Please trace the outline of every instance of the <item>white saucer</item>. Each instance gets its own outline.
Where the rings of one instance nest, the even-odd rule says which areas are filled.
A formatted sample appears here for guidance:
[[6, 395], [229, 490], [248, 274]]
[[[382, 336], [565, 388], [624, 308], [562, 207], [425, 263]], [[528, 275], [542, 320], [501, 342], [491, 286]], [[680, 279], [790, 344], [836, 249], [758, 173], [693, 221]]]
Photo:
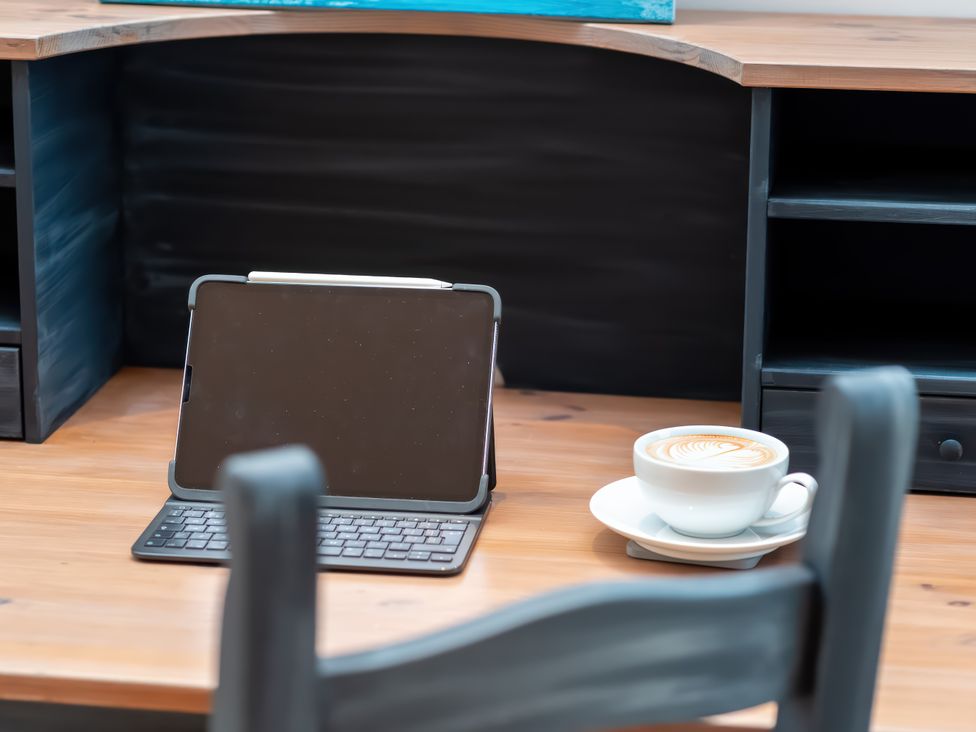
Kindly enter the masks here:
[[[727, 562], [761, 557], [783, 546], [801, 539], [805, 534], [809, 512], [781, 525], [764, 529], [751, 528], [733, 537], [715, 539], [693, 538], [676, 533], [656, 515], [639, 487], [636, 477], [631, 476], [603, 487], [592, 496], [589, 509], [595, 518], [613, 531], [630, 539], [654, 554], [690, 562], [703, 563]], [[767, 515], [789, 512], [786, 504], [792, 502], [793, 497], [784, 495]]]

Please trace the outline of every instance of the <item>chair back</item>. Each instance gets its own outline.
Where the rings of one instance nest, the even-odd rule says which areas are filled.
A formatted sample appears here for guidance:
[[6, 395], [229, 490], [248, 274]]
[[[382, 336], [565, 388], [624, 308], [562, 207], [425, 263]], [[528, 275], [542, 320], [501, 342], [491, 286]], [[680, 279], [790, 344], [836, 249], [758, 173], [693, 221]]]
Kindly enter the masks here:
[[867, 729], [901, 505], [911, 475], [917, 426], [917, 401], [912, 377], [904, 369], [886, 368], [844, 375], [828, 382], [821, 401], [818, 428], [821, 450], [820, 483], [800, 564], [702, 577], [592, 584], [543, 595], [433, 635], [371, 651], [315, 661], [315, 502], [325, 483], [313, 455], [302, 448], [285, 448], [235, 457], [222, 467], [219, 482], [226, 495], [234, 556], [223, 625], [220, 678], [212, 724], [214, 732], [296, 732], [395, 729], [402, 732], [572, 731], [686, 720], [772, 701], [780, 702], [779, 730], [850, 732]]

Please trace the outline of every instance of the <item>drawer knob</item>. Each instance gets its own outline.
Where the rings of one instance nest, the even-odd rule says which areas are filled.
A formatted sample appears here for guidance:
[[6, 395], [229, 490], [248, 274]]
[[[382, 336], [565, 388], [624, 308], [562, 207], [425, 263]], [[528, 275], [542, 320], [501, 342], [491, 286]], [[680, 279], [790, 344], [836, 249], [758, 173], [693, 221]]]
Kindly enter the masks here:
[[963, 454], [963, 448], [960, 442], [954, 439], [946, 439], [941, 442], [939, 446], [939, 452], [941, 459], [949, 461], [956, 461], [962, 458]]

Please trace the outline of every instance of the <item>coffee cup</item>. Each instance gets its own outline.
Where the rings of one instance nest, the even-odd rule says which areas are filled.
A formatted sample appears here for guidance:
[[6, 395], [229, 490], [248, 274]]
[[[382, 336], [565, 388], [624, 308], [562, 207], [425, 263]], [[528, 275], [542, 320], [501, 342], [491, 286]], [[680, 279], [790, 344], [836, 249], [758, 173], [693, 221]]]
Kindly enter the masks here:
[[[636, 476], [651, 509], [675, 531], [692, 537], [715, 538], [734, 536], [751, 527], [771, 527], [791, 520], [810, 509], [817, 486], [816, 479], [805, 473], [788, 474], [789, 450], [783, 442], [769, 435], [747, 429], [719, 426], [693, 425], [662, 429], [641, 436], [634, 444], [633, 456]], [[805, 489], [804, 501], [788, 512], [774, 517], [765, 515], [781, 493], [794, 483]]]

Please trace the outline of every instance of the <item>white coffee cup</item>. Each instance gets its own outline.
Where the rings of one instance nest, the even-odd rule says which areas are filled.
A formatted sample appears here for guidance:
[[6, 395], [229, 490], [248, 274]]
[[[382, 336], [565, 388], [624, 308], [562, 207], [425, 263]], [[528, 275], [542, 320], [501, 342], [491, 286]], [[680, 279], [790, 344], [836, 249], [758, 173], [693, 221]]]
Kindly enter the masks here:
[[[692, 537], [715, 538], [734, 536], [751, 527], [768, 527], [789, 521], [810, 509], [817, 486], [816, 479], [805, 473], [788, 474], [789, 450], [783, 442], [769, 435], [746, 429], [721, 426], [693, 425], [662, 429], [644, 435], [636, 440], [633, 451], [635, 472], [650, 509], [675, 531]], [[698, 434], [746, 438], [766, 447], [764, 463], [749, 467], [699, 464], [659, 459], [648, 453], [647, 446], [668, 438]], [[792, 483], [806, 488], [805, 501], [786, 514], [763, 518], [782, 491]]]

